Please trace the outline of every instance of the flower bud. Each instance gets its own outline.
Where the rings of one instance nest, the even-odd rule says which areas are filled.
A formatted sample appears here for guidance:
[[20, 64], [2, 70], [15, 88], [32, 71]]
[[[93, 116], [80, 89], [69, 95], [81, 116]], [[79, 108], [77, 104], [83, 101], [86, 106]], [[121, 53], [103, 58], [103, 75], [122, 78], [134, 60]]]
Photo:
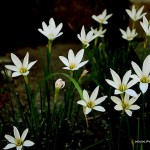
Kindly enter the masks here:
[[59, 78], [55, 83], [55, 87], [56, 89], [60, 89], [64, 88], [65, 84], [65, 80], [64, 82], [63, 80]]

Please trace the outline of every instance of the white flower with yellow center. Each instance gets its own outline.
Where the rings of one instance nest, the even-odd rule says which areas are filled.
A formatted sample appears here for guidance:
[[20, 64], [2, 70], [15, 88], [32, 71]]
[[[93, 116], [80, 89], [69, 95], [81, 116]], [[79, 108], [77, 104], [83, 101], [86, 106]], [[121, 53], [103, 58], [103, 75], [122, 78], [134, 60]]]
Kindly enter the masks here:
[[129, 16], [133, 21], [136, 21], [140, 19], [148, 13], [143, 13], [142, 15], [142, 12], [144, 8], [144, 6], [143, 6], [137, 11], [135, 7], [135, 5], [133, 5], [132, 8], [132, 10], [127, 9], [125, 10]]
[[131, 64], [136, 74], [131, 75], [131, 79], [132, 78], [141, 84], [139, 84], [140, 91], [141, 89], [142, 93], [145, 93], [146, 92], [148, 88], [148, 84], [150, 83], [150, 55], [148, 55], [145, 59], [143, 63], [142, 70], [140, 68], [136, 63], [132, 61]]
[[75, 57], [73, 50], [71, 48], [68, 53], [68, 59], [63, 56], [59, 56], [60, 60], [67, 66], [62, 68], [64, 69], [71, 70], [77, 70], [81, 67], [85, 65], [88, 61], [85, 61], [81, 62], [82, 59], [84, 54], [84, 49], [81, 49], [76, 55]]
[[95, 35], [93, 31], [90, 31], [86, 34], [84, 26], [82, 26], [81, 33], [79, 34], [77, 34], [78, 39], [82, 42], [83, 46], [84, 44], [86, 48], [88, 47], [90, 42], [95, 39], [98, 35]]
[[99, 31], [96, 27], [94, 30], [92, 26], [91, 29], [95, 35], [98, 35], [98, 37], [104, 37], [104, 35], [107, 30], [102, 28], [99, 29]]
[[21, 76], [19, 75], [27, 76], [29, 73], [30, 68], [38, 61], [34, 61], [29, 63], [29, 53], [27, 52], [23, 60], [23, 64], [21, 61], [15, 54], [11, 53], [11, 58], [14, 64], [15, 65], [5, 65], [5, 69], [6, 68], [10, 70], [15, 72], [12, 73], [12, 77]]
[[108, 21], [107, 20], [114, 14], [111, 14], [107, 15], [107, 9], [106, 9], [102, 12], [103, 13], [97, 16], [96, 15], [92, 15], [92, 18], [96, 21], [101, 24], [108, 24]]
[[121, 78], [119, 76], [114, 70], [110, 69], [110, 70], [113, 80], [105, 79], [108, 84], [115, 88], [114, 94], [119, 94], [126, 93], [131, 96], [137, 96], [137, 93], [133, 90], [129, 88], [131, 87], [137, 83], [138, 81], [133, 79], [130, 81], [129, 81], [131, 74], [131, 70], [127, 71], [123, 77], [122, 81]]
[[143, 22], [140, 22], [141, 25], [143, 29], [146, 34], [146, 36], [150, 36], [150, 23], [144, 15], [143, 17]]
[[137, 110], [141, 108], [137, 105], [133, 105], [134, 102], [135, 104], [135, 101], [139, 98], [140, 94], [137, 95], [137, 97], [133, 97], [130, 99], [129, 100], [129, 95], [128, 94], [124, 94], [126, 95], [121, 99], [115, 96], [111, 96], [111, 100], [116, 104], [118, 104], [113, 108], [118, 111], [123, 111], [124, 113], [124, 111], [128, 114], [126, 115], [132, 116], [132, 110]]
[[16, 147], [17, 150], [22, 150], [22, 148], [23, 146], [28, 147], [32, 146], [35, 144], [33, 142], [29, 140], [25, 140], [26, 137], [28, 132], [28, 129], [24, 130], [24, 131], [21, 136], [20, 138], [20, 134], [18, 130], [14, 125], [13, 127], [14, 137], [13, 137], [9, 135], [5, 135], [5, 137], [10, 143], [6, 145], [3, 149], [8, 149]]
[[56, 26], [55, 22], [53, 18], [50, 18], [49, 23], [49, 25], [46, 25], [46, 24], [43, 20], [42, 24], [43, 30], [39, 28], [38, 31], [40, 32], [50, 40], [51, 40], [51, 41], [60, 36], [64, 33], [59, 31], [62, 29], [63, 24], [61, 22], [56, 28]]
[[126, 31], [122, 29], [120, 29], [120, 30], [122, 34], [122, 38], [128, 41], [132, 41], [138, 34], [135, 29], [130, 30], [130, 29], [131, 28], [127, 27]]
[[107, 97], [108, 96], [103, 96], [99, 98], [97, 98], [99, 89], [99, 87], [98, 85], [92, 93], [90, 97], [89, 96], [88, 92], [85, 90], [83, 90], [83, 100], [80, 100], [76, 102], [81, 105], [82, 105], [84, 109], [84, 113], [87, 114], [91, 112], [92, 110], [93, 109], [98, 111], [105, 112], [105, 108], [101, 106], [98, 106], [98, 104], [102, 103]]

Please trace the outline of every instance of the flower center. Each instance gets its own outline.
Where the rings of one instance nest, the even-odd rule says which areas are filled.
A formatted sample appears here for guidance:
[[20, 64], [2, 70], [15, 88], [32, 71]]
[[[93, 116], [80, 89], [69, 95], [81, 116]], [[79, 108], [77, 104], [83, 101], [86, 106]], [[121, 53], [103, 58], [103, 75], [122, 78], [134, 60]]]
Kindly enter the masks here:
[[27, 72], [27, 69], [23, 67], [21, 67], [19, 71], [20, 71], [21, 75], [22, 74]]
[[89, 108], [93, 108], [95, 106], [94, 102], [90, 100], [91, 101], [87, 102], [87, 107]]
[[23, 144], [23, 143], [21, 139], [16, 139], [15, 143], [17, 147], [18, 146], [24, 145]]
[[55, 35], [52, 33], [48, 35], [50, 39], [53, 39]]
[[71, 69], [72, 69], [76, 68], [76, 64], [75, 63], [71, 63], [69, 67]]
[[128, 102], [124, 102], [123, 100], [122, 104], [123, 110], [129, 109], [129, 103]]
[[126, 38], [130, 41], [133, 40], [133, 36], [129, 36]]
[[150, 81], [149, 77], [144, 76], [139, 80], [143, 83], [149, 83]]
[[126, 91], [127, 87], [126, 85], [120, 85], [118, 89], [119, 90], [122, 92]]

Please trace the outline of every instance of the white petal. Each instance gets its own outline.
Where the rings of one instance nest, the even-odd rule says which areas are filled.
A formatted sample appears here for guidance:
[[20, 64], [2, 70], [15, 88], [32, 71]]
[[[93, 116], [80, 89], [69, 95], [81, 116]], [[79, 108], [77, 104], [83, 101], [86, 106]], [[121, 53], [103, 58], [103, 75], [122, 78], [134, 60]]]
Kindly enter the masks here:
[[130, 89], [129, 89], [125, 91], [128, 95], [135, 97], [137, 96], [137, 94], [134, 90]]
[[137, 110], [141, 108], [137, 105], [132, 105], [128, 108], [132, 110]]
[[69, 65], [68, 59], [63, 56], [59, 56], [59, 58], [66, 66], [70, 66]]
[[140, 87], [140, 91], [141, 89], [142, 93], [145, 93], [147, 91], [148, 87], [148, 83], [140, 83], [139, 85]]
[[123, 93], [123, 92], [116, 89], [115, 90], [114, 94], [117, 95]]
[[132, 97], [129, 101], [129, 105], [131, 105], [138, 99], [141, 94], [141, 93], [136, 96], [137, 97]]
[[16, 145], [14, 144], [8, 144], [2, 149], [8, 149], [16, 147]]
[[38, 61], [32, 61], [34, 62], [30, 62], [27, 67], [27, 71], [28, 70]]
[[136, 63], [132, 61], [131, 64], [134, 70], [138, 76], [139, 77], [143, 76], [142, 75], [142, 72], [140, 68]]
[[[140, 79], [135, 77], [135, 79], [132, 79], [129, 83], [128, 81], [127, 87], [129, 88], [136, 84], [139, 80]], [[130, 75], [130, 77], [131, 77], [131, 76]]]
[[86, 106], [87, 104], [84, 100], [81, 100], [77, 101], [77, 104], [79, 104], [83, 106]]
[[5, 138], [11, 143], [15, 143], [15, 138], [9, 135], [5, 135]]
[[18, 150], [22, 150], [22, 145], [18, 146], [15, 148]]
[[14, 135], [15, 139], [20, 139], [20, 134], [18, 130], [14, 125], [13, 127]]
[[118, 111], [119, 111], [123, 110], [122, 105], [117, 105], [113, 108]]
[[12, 65], [5, 65], [5, 69], [6, 68], [13, 71], [19, 71], [19, 70], [16, 66]]
[[12, 75], [12, 77], [16, 77], [21, 75], [20, 72], [13, 72]]
[[84, 49], [82, 49], [76, 54], [75, 61], [77, 65], [81, 62], [81, 61], [83, 57], [84, 51]]
[[29, 61], [29, 53], [27, 52], [24, 58], [23, 63], [23, 65], [26, 69]]
[[86, 114], [90, 113], [92, 109], [87, 107], [85, 109], [85, 114]]
[[145, 59], [143, 63], [143, 67], [142, 70], [144, 75], [147, 76], [149, 75], [150, 69], [150, 64], [149, 66], [150, 62], [150, 55], [148, 55]]
[[90, 100], [95, 101], [96, 97], [97, 99], [99, 88], [99, 86], [97, 86], [92, 93], [90, 97]]
[[34, 145], [36, 143], [31, 142], [33, 141], [27, 140], [25, 142], [24, 140], [23, 146], [29, 147]]
[[121, 99], [115, 96], [111, 96], [111, 100], [118, 105], [122, 105], [122, 103]]
[[88, 61], [83, 61], [85, 62], [81, 62], [77, 67], [78, 69], [85, 65]]
[[107, 79], [105, 79], [108, 84], [117, 89], [118, 89], [119, 85], [115, 82], [111, 80]]
[[88, 102], [90, 98], [89, 99], [89, 95], [87, 91], [85, 90], [83, 90], [83, 97], [86, 102]]
[[22, 62], [20, 60], [15, 54], [11, 53], [11, 58], [14, 64], [19, 68], [22, 66]]
[[68, 53], [68, 59], [69, 63], [73, 63], [71, 62], [75, 63], [75, 57], [74, 53], [72, 49], [70, 49]]
[[131, 74], [131, 70], [127, 71], [123, 77], [122, 83], [125, 85], [127, 85], [127, 83], [129, 80]]
[[103, 102], [107, 97], [108, 96], [105, 96], [101, 97], [95, 100], [95, 105], [97, 105]]
[[130, 116], [132, 116], [132, 111], [128, 110], [125, 110], [126, 113]]
[[113, 79], [116, 84], [116, 85], [120, 85], [121, 84], [121, 80], [119, 76], [114, 70], [110, 69], [111, 73]]
[[84, 25], [83, 24], [81, 31], [81, 38], [82, 40], [85, 39], [86, 34], [85, 31]]
[[98, 111], [105, 112], [105, 108], [101, 106], [96, 106], [94, 107], [93, 108], [93, 109]]
[[25, 129], [21, 136], [21, 140], [24, 141], [25, 137], [27, 136], [28, 130], [27, 128], [26, 131]]

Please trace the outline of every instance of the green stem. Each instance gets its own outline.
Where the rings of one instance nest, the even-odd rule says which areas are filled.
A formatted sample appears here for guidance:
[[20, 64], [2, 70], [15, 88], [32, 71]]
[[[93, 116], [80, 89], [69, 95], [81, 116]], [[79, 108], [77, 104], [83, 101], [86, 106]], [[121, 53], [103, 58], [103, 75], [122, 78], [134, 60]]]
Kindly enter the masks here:
[[119, 123], [118, 138], [118, 150], [120, 150], [120, 144], [121, 132], [122, 122], [124, 114], [123, 112], [122, 114], [119, 120], [120, 120]]

